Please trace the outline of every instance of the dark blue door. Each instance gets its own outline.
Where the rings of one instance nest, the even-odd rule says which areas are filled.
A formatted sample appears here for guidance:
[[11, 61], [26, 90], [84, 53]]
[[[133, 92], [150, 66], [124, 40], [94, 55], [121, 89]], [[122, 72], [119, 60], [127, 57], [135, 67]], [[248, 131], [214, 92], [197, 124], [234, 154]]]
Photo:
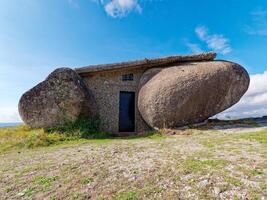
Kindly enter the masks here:
[[119, 132], [134, 132], [135, 130], [135, 92], [120, 92], [120, 96], [119, 113]]

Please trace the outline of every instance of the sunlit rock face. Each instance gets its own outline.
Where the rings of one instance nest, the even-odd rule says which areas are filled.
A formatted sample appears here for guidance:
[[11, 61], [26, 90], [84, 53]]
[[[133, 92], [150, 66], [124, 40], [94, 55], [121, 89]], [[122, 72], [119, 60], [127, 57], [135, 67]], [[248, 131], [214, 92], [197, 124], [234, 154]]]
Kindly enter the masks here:
[[249, 85], [249, 76], [245, 69], [239, 65], [235, 63], [224, 61], [211, 61], [207, 62], [192, 62], [166, 68], [156, 68], [147, 70], [142, 77], [140, 81], [138, 100], [138, 108], [143, 118], [147, 124], [154, 128], [171, 128], [180, 127], [185, 125], [199, 123], [237, 103], [247, 90]]
[[26, 124], [31, 127], [36, 128], [42, 127], [43, 128], [48, 128], [60, 125], [68, 121], [72, 121], [76, 120], [79, 116], [84, 115], [96, 115], [96, 107], [93, 99], [91, 95], [80, 77], [74, 70], [67, 68], [59, 68], [53, 72], [42, 82], [25, 93], [21, 98], [19, 102], [19, 112], [21, 117]]

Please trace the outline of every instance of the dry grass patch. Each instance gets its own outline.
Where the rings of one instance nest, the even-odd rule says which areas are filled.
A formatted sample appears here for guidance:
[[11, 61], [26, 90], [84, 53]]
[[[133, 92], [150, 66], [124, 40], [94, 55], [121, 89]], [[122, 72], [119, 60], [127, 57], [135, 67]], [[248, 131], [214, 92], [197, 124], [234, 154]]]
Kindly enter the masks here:
[[185, 134], [166, 136], [159, 134], [152, 134], [147, 137], [120, 138], [104, 139], [63, 141], [58, 145], [36, 148], [22, 148], [18, 154], [17, 148], [11, 149], [0, 155], [0, 195], [2, 199], [112, 199], [128, 200], [135, 199], [237, 199], [260, 199], [267, 196], [267, 165], [267, 148], [266, 143], [267, 131], [248, 133], [224, 133], [219, 131], [190, 129], [190, 134]]

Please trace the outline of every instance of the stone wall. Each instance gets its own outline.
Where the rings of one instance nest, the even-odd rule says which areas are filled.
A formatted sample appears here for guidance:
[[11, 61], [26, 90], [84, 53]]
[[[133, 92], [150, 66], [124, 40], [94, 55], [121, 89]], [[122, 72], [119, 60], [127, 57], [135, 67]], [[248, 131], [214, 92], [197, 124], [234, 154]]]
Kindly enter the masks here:
[[[143, 120], [141, 116], [137, 106], [138, 94], [138, 89], [139, 81], [142, 75], [146, 69], [138, 69], [129, 69], [114, 71], [110, 71], [96, 72], [92, 74], [82, 74], [82, 77], [88, 89], [97, 103], [97, 105], [101, 122], [102, 123], [101, 128], [104, 131], [115, 133], [118, 133], [119, 127], [119, 99], [120, 91], [124, 91], [135, 92], [135, 131], [139, 133], [140, 132], [151, 130], [148, 126]], [[134, 74], [134, 81], [122, 81], [122, 74]]]

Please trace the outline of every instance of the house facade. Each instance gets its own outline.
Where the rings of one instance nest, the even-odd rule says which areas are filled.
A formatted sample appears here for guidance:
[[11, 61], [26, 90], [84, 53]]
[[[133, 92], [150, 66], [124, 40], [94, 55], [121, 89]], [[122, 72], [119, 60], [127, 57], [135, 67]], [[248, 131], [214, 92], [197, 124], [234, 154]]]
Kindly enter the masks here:
[[101, 123], [101, 130], [108, 132], [126, 134], [145, 131], [150, 130], [149, 126], [145, 123], [140, 114], [137, 107], [139, 80], [146, 69], [140, 68], [135, 69], [107, 70], [93, 72], [79, 73], [91, 94], [96, 102], [98, 112]]
[[150, 126], [143, 120], [138, 108], [138, 95], [140, 87], [140, 80], [145, 72], [149, 69], [167, 67], [184, 63], [190, 61], [198, 61], [213, 60], [215, 56], [213, 53], [203, 54], [195, 56], [177, 56], [155, 59], [148, 59], [137, 61], [100, 65], [89, 66], [77, 68], [75, 70], [82, 78], [95, 101], [97, 105], [98, 114], [101, 121], [101, 130], [121, 135], [134, 135], [134, 134], [147, 131], [152, 130]]
[[50, 73], [47, 78], [23, 94], [19, 102], [19, 113], [24, 122], [32, 128], [49, 128], [61, 126], [67, 123], [76, 121], [79, 117], [84, 116], [93, 118], [98, 117], [101, 123], [100, 130], [122, 136], [133, 135], [152, 130], [175, 128], [202, 122], [237, 103], [247, 90], [250, 80], [247, 72], [241, 65], [229, 61], [215, 60], [216, 53], [205, 53], [196, 55], [175, 56], [101, 65], [94, 65], [76, 68], [59, 68]]

